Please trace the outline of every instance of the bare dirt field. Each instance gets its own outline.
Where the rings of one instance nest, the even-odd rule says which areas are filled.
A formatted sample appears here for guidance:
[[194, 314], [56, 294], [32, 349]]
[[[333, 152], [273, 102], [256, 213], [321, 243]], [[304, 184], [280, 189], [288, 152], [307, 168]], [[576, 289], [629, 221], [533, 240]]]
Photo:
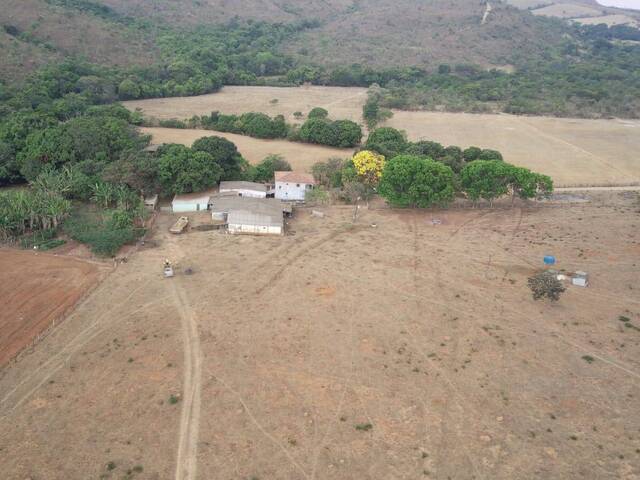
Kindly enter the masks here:
[[98, 282], [104, 273], [104, 268], [98, 265], [75, 259], [28, 251], [0, 249], [0, 296], [3, 300], [0, 312], [0, 367], [13, 358], [38, 335], [51, 326], [53, 322], [59, 319], [82, 298], [84, 294]]
[[165, 98], [122, 102], [129, 110], [141, 109], [146, 115], [160, 119], [187, 119], [195, 115], [209, 115], [213, 111], [228, 114], [240, 114], [250, 112], [261, 112], [272, 116], [284, 115], [288, 122], [293, 123], [299, 122], [293, 114], [299, 111], [306, 116], [313, 107], [322, 107], [328, 110], [331, 117], [335, 119], [348, 119], [358, 122], [362, 122], [362, 107], [366, 100], [367, 89], [361, 88], [306, 86], [297, 88], [226, 86], [218, 93], [193, 97]]
[[[617, 184], [629, 185], [640, 181], [640, 166], [635, 152], [640, 151], [640, 120], [594, 120], [504, 115], [394, 111], [394, 117], [386, 124], [406, 131], [410, 140], [429, 139], [449, 145], [469, 146], [473, 145], [501, 150], [507, 161], [548, 174], [561, 186]], [[334, 118], [350, 118], [359, 122], [366, 97], [364, 89], [314, 87], [302, 88], [226, 87], [221, 93], [199, 97], [146, 100], [126, 103], [129, 108], [141, 107], [146, 113], [163, 118], [187, 118], [197, 113], [207, 113], [216, 109], [237, 113], [256, 110], [273, 114], [284, 113], [292, 122], [292, 113], [298, 110], [307, 113], [311, 106], [318, 105], [327, 107]], [[351, 152], [283, 141], [265, 141], [243, 136], [196, 130], [146, 129], [148, 133], [154, 134], [154, 142], [175, 142], [189, 145], [200, 136], [221, 135], [232, 140], [250, 161], [258, 162], [270, 153], [281, 153], [297, 168], [306, 169], [315, 162], [335, 156], [348, 157]], [[274, 106], [268, 102], [275, 97], [280, 101]]]
[[259, 162], [271, 154], [280, 154], [297, 170], [308, 171], [314, 163], [335, 157], [342, 158], [349, 158], [354, 154], [354, 149], [341, 149], [309, 144], [292, 142], [281, 140], [263, 140], [241, 135], [204, 130], [156, 128], [141, 128], [142, 132], [152, 135], [154, 143], [176, 143], [191, 146], [194, 141], [202, 137], [215, 135], [226, 138], [234, 143], [245, 159], [254, 164]]
[[[114, 272], [37, 349], [0, 371], [0, 469], [7, 480], [91, 478], [114, 479], [407, 479], [635, 479], [640, 475], [640, 386], [639, 208], [637, 192], [582, 192], [581, 203], [552, 203], [536, 208], [425, 211], [362, 209], [356, 224], [352, 224], [353, 207], [327, 207], [325, 219], [312, 218], [308, 210], [300, 210], [288, 227], [296, 234], [275, 238], [239, 236], [193, 231], [180, 237], [165, 233], [174, 218], [162, 214], [149, 244]], [[585, 269], [592, 275], [590, 288], [570, 287], [558, 303], [533, 302], [525, 281], [541, 265], [544, 254], [557, 255], [560, 269]], [[166, 257], [177, 263], [175, 279], [162, 279], [162, 262]]]
[[392, 119], [386, 123], [390, 126], [405, 130], [411, 140], [425, 139], [465, 147], [473, 145], [500, 150], [507, 161], [550, 175], [558, 186], [588, 184], [632, 184], [640, 181], [640, 166], [636, 153], [640, 148], [640, 120], [598, 120], [566, 119], [547, 117], [524, 117], [509, 115], [481, 115], [473, 114], [395, 111]]

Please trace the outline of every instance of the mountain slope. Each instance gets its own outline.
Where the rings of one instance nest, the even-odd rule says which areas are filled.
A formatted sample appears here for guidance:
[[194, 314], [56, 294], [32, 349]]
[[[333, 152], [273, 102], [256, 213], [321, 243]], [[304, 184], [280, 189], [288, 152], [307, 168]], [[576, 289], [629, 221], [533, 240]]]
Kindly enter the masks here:
[[157, 60], [157, 51], [151, 38], [144, 33], [117, 23], [77, 9], [67, 8], [42, 0], [4, 0], [0, 14], [0, 46], [4, 47], [0, 53], [1, 77], [12, 79], [21, 77], [41, 65], [58, 60], [68, 55], [83, 56], [96, 63], [111, 65], [143, 65]]
[[4, 27], [2, 45], [11, 45], [1, 53], [3, 64], [1, 77], [15, 78], [48, 61], [54, 61], [67, 55], [83, 56], [94, 62], [109, 65], [146, 65], [159, 59], [152, 28], [141, 29], [138, 22], [182, 30], [195, 26], [246, 20], [289, 23], [313, 19], [319, 26], [303, 31], [295, 41], [281, 47], [284, 52], [297, 56], [305, 62], [332, 66], [359, 63], [376, 67], [395, 66], [435, 67], [440, 63], [473, 63], [489, 67], [517, 63], [519, 59], [540, 55], [546, 47], [561, 42], [562, 30], [560, 24], [537, 18], [529, 13], [501, 3], [492, 2], [486, 23], [481, 23], [488, 4], [479, 0], [451, 0], [444, 2], [433, 0], [203, 0], [131, 0], [6, 0], [0, 13], [0, 26]]
[[[558, 25], [535, 18], [530, 14], [500, 3], [492, 4], [484, 25], [482, 20], [487, 8], [486, 2], [467, 0], [458, 0], [418, 2], [414, 0], [362, 0], [354, 11], [338, 16], [320, 27], [303, 35], [299, 43], [304, 46], [302, 53], [319, 63], [334, 65], [358, 63], [381, 67], [388, 66], [412, 66], [433, 67], [440, 63], [473, 63], [489, 67], [517, 63], [518, 58], [540, 55], [546, 47], [561, 42], [563, 29]], [[291, 46], [287, 50], [300, 53], [301, 49]]]

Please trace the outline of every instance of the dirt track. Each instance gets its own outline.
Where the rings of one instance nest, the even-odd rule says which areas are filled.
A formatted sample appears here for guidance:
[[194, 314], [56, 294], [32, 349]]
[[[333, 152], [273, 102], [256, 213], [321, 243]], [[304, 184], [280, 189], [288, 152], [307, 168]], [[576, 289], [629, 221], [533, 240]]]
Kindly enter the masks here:
[[[144, 467], [134, 479], [178, 479], [180, 463], [187, 468], [182, 478], [277, 479], [464, 479], [563, 478], [634, 479], [640, 472], [638, 401], [640, 394], [640, 333], [626, 324], [640, 328], [640, 300], [636, 294], [639, 256], [637, 198], [619, 193], [589, 192], [590, 203], [548, 205], [543, 208], [431, 211], [362, 210], [357, 225], [350, 225], [353, 208], [327, 208], [324, 220], [303, 211], [291, 222], [295, 235], [279, 238], [235, 237], [198, 231], [174, 238], [165, 233], [172, 219], [162, 215], [150, 244], [105, 280], [55, 332], [15, 365], [0, 372], [0, 392], [13, 392], [0, 405], [0, 467], [7, 479], [123, 478], [129, 468]], [[556, 306], [532, 301], [525, 281], [549, 252], [559, 257], [559, 268], [588, 270], [591, 275], [590, 289], [570, 288]], [[168, 257], [178, 263], [174, 280], [162, 280], [162, 260]], [[198, 385], [200, 389], [200, 415], [195, 414]], [[201, 376], [198, 382], [197, 347], [201, 354]], [[169, 402], [170, 394], [181, 398], [176, 405]], [[190, 266], [194, 275], [182, 274]], [[185, 411], [194, 412], [185, 422]]]

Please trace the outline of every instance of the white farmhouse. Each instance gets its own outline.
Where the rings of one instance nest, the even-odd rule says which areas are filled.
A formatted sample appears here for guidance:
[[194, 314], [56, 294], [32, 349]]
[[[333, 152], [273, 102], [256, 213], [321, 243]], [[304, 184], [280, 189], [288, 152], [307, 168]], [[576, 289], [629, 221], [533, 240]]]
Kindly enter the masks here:
[[259, 183], [244, 181], [224, 181], [220, 183], [219, 194], [234, 193], [241, 197], [260, 198], [266, 198], [267, 194], [267, 186], [263, 184]]
[[284, 171], [275, 172], [275, 198], [282, 200], [297, 201], [305, 201], [306, 192], [312, 190], [316, 184], [316, 182], [312, 175], [307, 173]]
[[175, 195], [172, 202], [172, 211], [175, 213], [179, 213], [203, 211], [207, 211], [209, 208], [210, 199], [216, 192], [210, 189], [209, 191], [185, 194]]

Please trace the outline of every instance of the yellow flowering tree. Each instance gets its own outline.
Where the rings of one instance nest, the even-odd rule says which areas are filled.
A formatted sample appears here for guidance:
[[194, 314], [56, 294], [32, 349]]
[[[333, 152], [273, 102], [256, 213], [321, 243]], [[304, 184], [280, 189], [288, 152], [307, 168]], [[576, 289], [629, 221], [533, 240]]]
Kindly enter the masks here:
[[377, 185], [381, 178], [385, 163], [385, 157], [372, 151], [365, 150], [358, 153], [353, 157], [353, 163], [358, 176], [362, 178], [364, 183], [372, 186]]

